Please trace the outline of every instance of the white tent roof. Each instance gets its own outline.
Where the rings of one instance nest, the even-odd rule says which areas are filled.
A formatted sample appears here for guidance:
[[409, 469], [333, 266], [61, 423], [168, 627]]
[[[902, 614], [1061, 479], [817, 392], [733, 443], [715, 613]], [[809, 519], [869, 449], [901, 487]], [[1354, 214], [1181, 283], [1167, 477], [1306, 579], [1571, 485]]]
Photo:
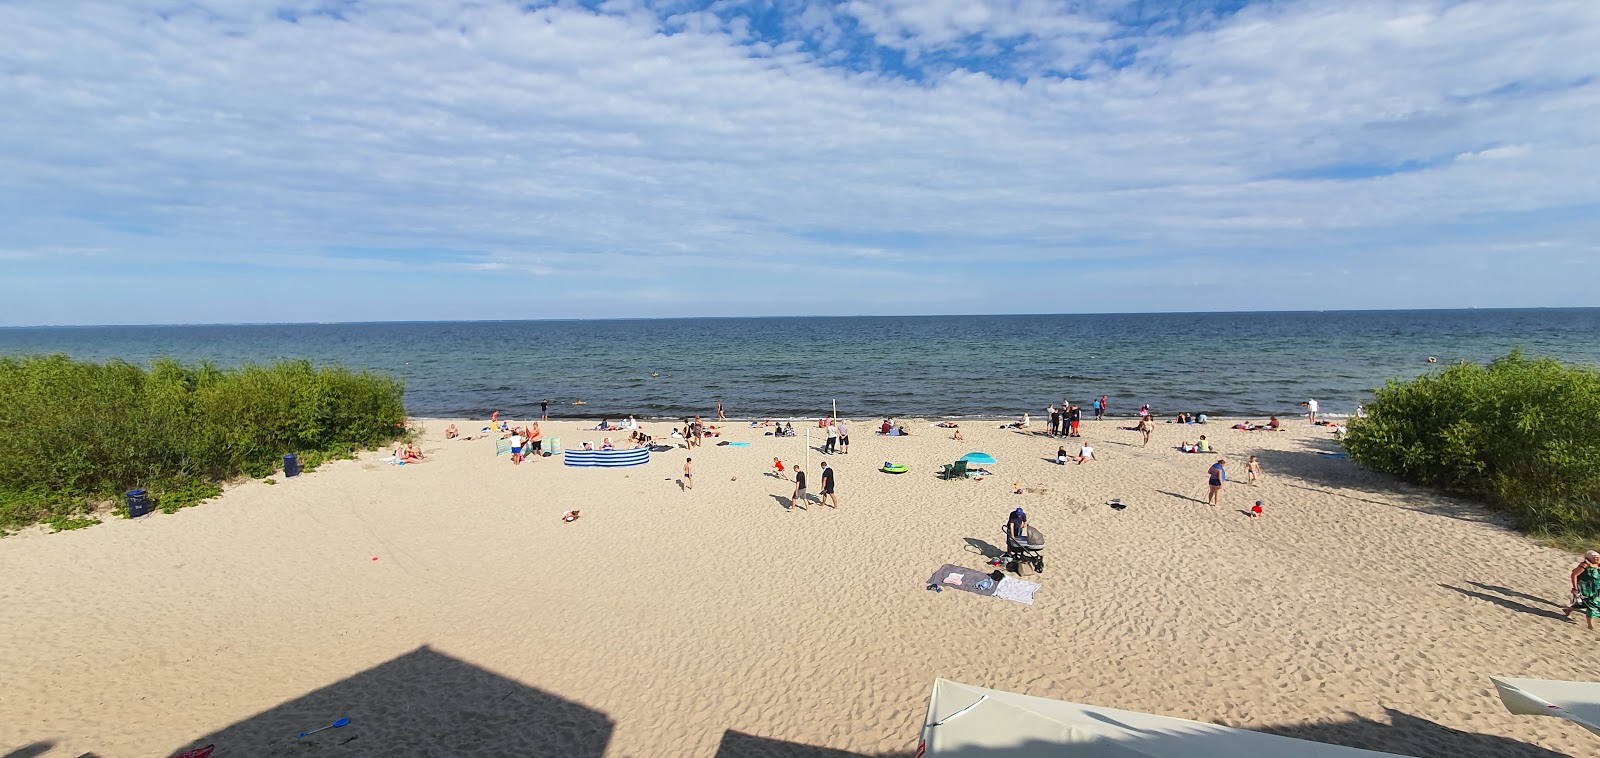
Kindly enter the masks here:
[[1083, 758], [1272, 758], [1371, 758], [1394, 755], [1301, 740], [1175, 718], [1073, 703], [977, 687], [938, 678], [934, 684], [923, 729], [923, 755], [945, 758], [1042, 758], [1060, 756]]
[[1600, 735], [1600, 683], [1496, 677], [1491, 677], [1507, 710], [1514, 714], [1555, 716], [1575, 722]]

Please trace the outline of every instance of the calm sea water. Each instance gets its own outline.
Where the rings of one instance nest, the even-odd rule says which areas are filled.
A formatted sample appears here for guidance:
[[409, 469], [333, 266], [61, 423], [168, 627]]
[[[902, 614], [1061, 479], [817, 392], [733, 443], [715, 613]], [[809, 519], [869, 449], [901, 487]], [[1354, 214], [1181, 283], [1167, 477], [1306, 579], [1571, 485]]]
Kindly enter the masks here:
[[1306, 398], [1318, 398], [1326, 412], [1347, 412], [1389, 377], [1412, 377], [1429, 369], [1424, 357], [1437, 355], [1439, 368], [1457, 360], [1488, 361], [1520, 345], [1527, 353], [1600, 364], [1600, 309], [719, 319], [18, 328], [0, 329], [0, 354], [60, 352], [82, 359], [120, 358], [141, 363], [157, 356], [211, 360], [223, 365], [297, 358], [388, 372], [406, 379], [408, 410], [415, 415], [480, 417], [495, 409], [524, 418], [549, 397], [553, 417], [671, 417], [710, 412], [718, 398], [733, 417], [819, 415], [836, 399], [841, 416], [991, 416], [1035, 413], [1065, 397], [1084, 404], [1105, 393], [1113, 413], [1128, 414], [1147, 401], [1159, 414], [1185, 410], [1227, 415], [1293, 414]]

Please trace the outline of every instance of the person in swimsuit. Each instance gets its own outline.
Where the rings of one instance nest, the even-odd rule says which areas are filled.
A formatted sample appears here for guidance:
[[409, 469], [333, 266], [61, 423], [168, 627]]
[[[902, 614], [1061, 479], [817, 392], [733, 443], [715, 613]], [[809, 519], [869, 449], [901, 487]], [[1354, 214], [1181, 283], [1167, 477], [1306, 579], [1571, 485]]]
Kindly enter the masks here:
[[1153, 423], [1149, 416], [1142, 416], [1137, 427], [1143, 438], [1143, 446], [1148, 446], [1153, 428]]
[[1211, 506], [1217, 506], [1220, 502], [1220, 494], [1226, 481], [1225, 459], [1217, 459], [1219, 460], [1208, 469], [1209, 483], [1209, 496], [1208, 501]]
[[692, 463], [692, 458], [686, 458], [683, 468], [684, 489], [693, 489], [692, 478], [693, 474]]
[[446, 439], [455, 439], [459, 434], [456, 425], [452, 423], [446, 428], [445, 435]]
[[1257, 456], [1252, 455], [1249, 460], [1246, 467], [1247, 479], [1248, 483], [1255, 484], [1261, 475], [1260, 465]]

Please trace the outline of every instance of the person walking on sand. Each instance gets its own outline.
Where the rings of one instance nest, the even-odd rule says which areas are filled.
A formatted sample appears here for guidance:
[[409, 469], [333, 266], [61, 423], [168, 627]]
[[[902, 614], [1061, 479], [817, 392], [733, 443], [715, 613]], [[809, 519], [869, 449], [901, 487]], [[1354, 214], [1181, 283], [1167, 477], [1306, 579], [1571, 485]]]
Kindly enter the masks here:
[[842, 420], [838, 423], [839, 443], [839, 448], [840, 454], [848, 454], [849, 440], [849, 422], [846, 420]]
[[823, 454], [835, 454], [837, 449], [838, 437], [838, 426], [829, 418], [826, 427], [826, 440], [824, 446]]
[[1094, 403], [1095, 417], [1096, 421], [1104, 420], [1104, 416], [1107, 411], [1108, 396], [1103, 395]]
[[1317, 400], [1313, 399], [1307, 401], [1301, 404], [1308, 409], [1308, 413], [1309, 423], [1313, 425], [1317, 424], [1317, 416], [1319, 408], [1319, 404]]
[[1142, 446], [1148, 446], [1153, 429], [1153, 422], [1149, 416], [1142, 416], [1137, 426], [1138, 431], [1141, 433], [1143, 440]]
[[1585, 553], [1582, 559], [1571, 572], [1572, 605], [1564, 608], [1563, 613], [1570, 619], [1572, 612], [1584, 611], [1587, 628], [1593, 630], [1593, 619], [1600, 616], [1600, 552], [1590, 550]]
[[716, 415], [718, 420], [726, 420], [722, 404], [719, 398], [716, 401]]
[[1209, 491], [1208, 504], [1214, 507], [1220, 505], [1220, 494], [1226, 481], [1225, 459], [1219, 459], [1208, 469], [1209, 485]]
[[544, 398], [541, 402], [541, 420], [547, 421], [549, 417], [548, 416], [549, 400]]
[[1257, 456], [1252, 455], [1247, 463], [1246, 468], [1247, 480], [1249, 484], [1255, 484], [1261, 475], [1261, 468]]
[[798, 465], [794, 467], [795, 477], [795, 486], [790, 499], [790, 507], [799, 507], [804, 510], [808, 499], [806, 488], [806, 478], [803, 469]]
[[683, 466], [683, 476], [684, 486], [686, 490], [693, 490], [693, 475], [692, 458], [687, 458]]
[[774, 475], [781, 479], [788, 480], [784, 465], [780, 458], [774, 456], [773, 463]]
[[819, 502], [825, 505], [832, 499], [831, 508], [837, 510], [838, 506], [838, 501], [835, 492], [835, 481], [833, 469], [824, 461], [821, 465], [821, 478], [822, 482]]

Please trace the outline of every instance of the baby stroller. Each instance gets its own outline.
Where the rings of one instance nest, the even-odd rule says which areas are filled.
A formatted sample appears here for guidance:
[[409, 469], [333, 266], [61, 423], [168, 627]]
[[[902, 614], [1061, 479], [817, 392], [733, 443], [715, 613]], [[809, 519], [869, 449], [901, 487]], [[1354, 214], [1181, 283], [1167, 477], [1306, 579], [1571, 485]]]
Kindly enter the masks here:
[[1027, 527], [1024, 539], [1020, 540], [1012, 538], [1009, 528], [1002, 527], [1006, 537], [1007, 549], [1000, 559], [1004, 568], [1020, 575], [1028, 575], [1042, 572], [1044, 568], [1044, 559], [1041, 554], [1044, 544], [1044, 538], [1041, 532], [1032, 526]]

